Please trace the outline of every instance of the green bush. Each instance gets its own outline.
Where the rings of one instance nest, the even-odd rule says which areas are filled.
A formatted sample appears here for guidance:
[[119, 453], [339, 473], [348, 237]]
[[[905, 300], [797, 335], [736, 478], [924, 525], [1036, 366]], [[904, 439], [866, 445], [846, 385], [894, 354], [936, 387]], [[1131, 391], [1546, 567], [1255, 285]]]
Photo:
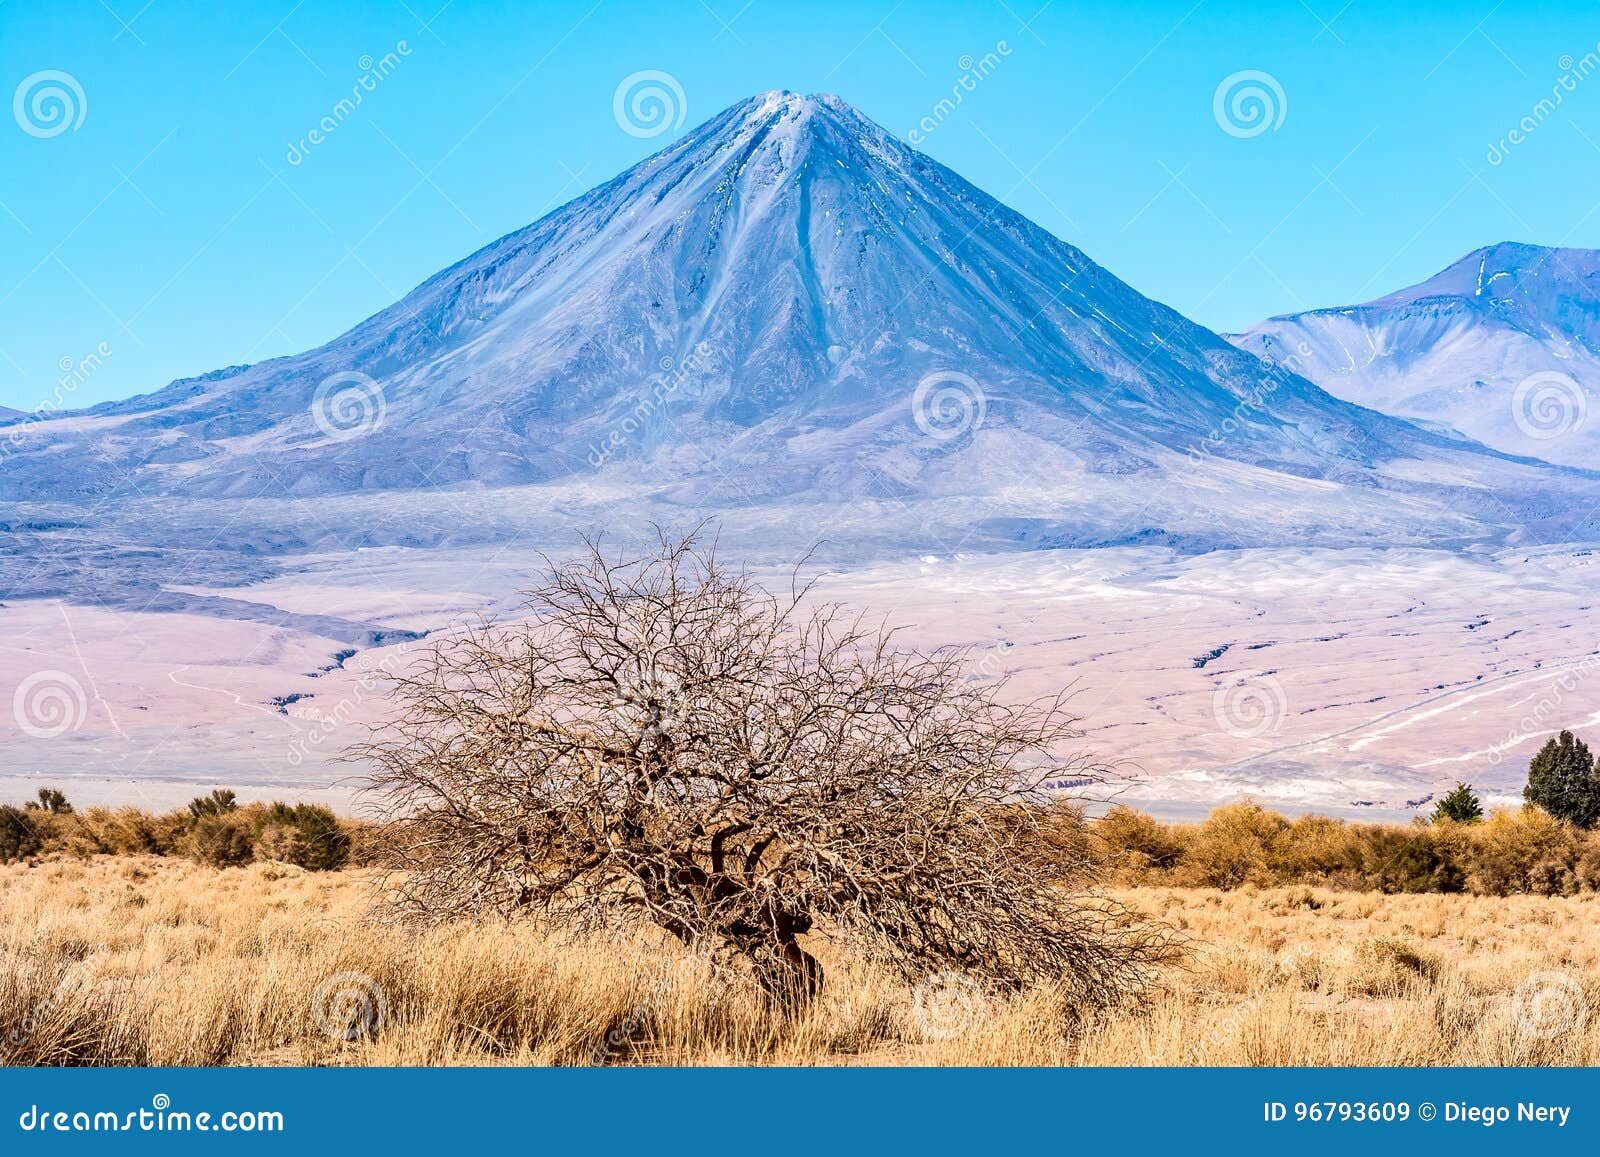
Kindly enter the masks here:
[[258, 859], [278, 860], [313, 870], [335, 870], [354, 863], [365, 867], [379, 862], [382, 835], [374, 824], [340, 820], [329, 808], [311, 804], [239, 804], [233, 792], [221, 789], [191, 801], [185, 809], [156, 814], [136, 807], [72, 809], [62, 794], [47, 788], [23, 807], [0, 805], [0, 863], [46, 854], [85, 857], [105, 854], [187, 856], [218, 867], [237, 866]]
[[1562, 731], [1557, 738], [1549, 740], [1532, 759], [1524, 798], [1530, 803], [1557, 818], [1587, 829], [1600, 824], [1600, 779], [1596, 773], [1595, 760], [1586, 744], [1568, 731]]
[[1420, 822], [1409, 826], [1373, 824], [1353, 825], [1351, 829], [1358, 855], [1359, 877], [1364, 887], [1387, 893], [1411, 893], [1460, 890], [1461, 874], [1446, 856], [1446, 846], [1435, 839], [1432, 829]]
[[1095, 823], [1092, 832], [1101, 850], [1097, 858], [1121, 883], [1168, 883], [1225, 888], [1306, 884], [1391, 893], [1565, 894], [1600, 889], [1600, 837], [1534, 808], [1499, 812], [1484, 822], [1441, 818], [1409, 824], [1353, 824], [1327, 817], [1305, 816], [1292, 822], [1249, 801], [1220, 808], [1198, 825], [1166, 825], [1131, 809], [1119, 807]]
[[1442, 797], [1436, 806], [1431, 818], [1434, 822], [1451, 821], [1462, 823], [1473, 823], [1482, 821], [1484, 814], [1481, 802], [1469, 783], [1458, 782], [1456, 787]]
[[24, 807], [31, 810], [36, 809], [52, 814], [71, 814], [73, 809], [64, 794], [60, 790], [49, 788], [40, 788], [37, 793], [37, 802], [27, 802]]
[[224, 789], [215, 789], [207, 796], [194, 798], [188, 805], [188, 812], [193, 819], [198, 820], [204, 817], [218, 815], [237, 810], [238, 805], [236, 795], [233, 791]]

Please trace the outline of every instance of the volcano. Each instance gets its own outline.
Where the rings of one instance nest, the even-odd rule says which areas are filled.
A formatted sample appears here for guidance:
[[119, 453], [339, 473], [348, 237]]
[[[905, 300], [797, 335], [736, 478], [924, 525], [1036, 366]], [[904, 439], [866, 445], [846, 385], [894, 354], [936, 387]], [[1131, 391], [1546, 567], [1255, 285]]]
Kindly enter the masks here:
[[303, 550], [499, 539], [644, 513], [720, 515], [815, 538], [820, 528], [891, 554], [956, 543], [998, 548], [1158, 541], [1198, 549], [1266, 544], [1454, 543], [1571, 537], [1600, 497], [1596, 477], [1497, 454], [1453, 432], [1428, 429], [1348, 403], [1144, 297], [1082, 254], [833, 97], [770, 91], [729, 108], [623, 174], [458, 263], [327, 345], [302, 354], [182, 380], [147, 395], [19, 425], [0, 468], [0, 495], [28, 518], [11, 552], [37, 553], [40, 534], [107, 554], [112, 571], [130, 557], [150, 582], [165, 564], [147, 548], [175, 543], [225, 550], [228, 563]]
[[[634, 542], [714, 518], [724, 552], [762, 575], [791, 575], [796, 558], [831, 572], [824, 597], [908, 619], [918, 646], [973, 648], [982, 672], [1015, 675], [1024, 698], [1092, 674], [1097, 741], [1164, 779], [1165, 798], [1217, 802], [1242, 790], [1269, 799], [1405, 809], [1464, 772], [1454, 758], [1494, 749], [1527, 702], [1593, 659], [1592, 551], [1579, 545], [1600, 502], [1600, 476], [1490, 449], [1441, 423], [1422, 425], [1331, 396], [1272, 348], [1265, 361], [1156, 302], [835, 98], [773, 91], [731, 107], [618, 177], [462, 261], [323, 347], [294, 356], [219, 370], [123, 402], [0, 424], [0, 604], [13, 645], [0, 652], [0, 688], [67, 674], [89, 719], [77, 734], [1, 732], [14, 766], [109, 781], [161, 779], [175, 803], [217, 784], [256, 785], [263, 798], [348, 774], [328, 761], [379, 702], [382, 677], [417, 661], [408, 644], [482, 613], [514, 616], [539, 554], [566, 555], [582, 530]], [[1398, 311], [1446, 309], [1432, 291]]]

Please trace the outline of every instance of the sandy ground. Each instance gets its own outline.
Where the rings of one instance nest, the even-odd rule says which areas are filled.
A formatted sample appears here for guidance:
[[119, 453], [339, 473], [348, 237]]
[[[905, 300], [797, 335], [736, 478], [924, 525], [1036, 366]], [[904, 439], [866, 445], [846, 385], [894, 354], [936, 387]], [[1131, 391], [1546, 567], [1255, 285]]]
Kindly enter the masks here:
[[[1247, 791], [1276, 808], [1396, 817], [1462, 777], [1507, 803], [1519, 793], [1529, 755], [1552, 729], [1600, 722], [1597, 585], [1600, 557], [1583, 547], [1464, 554], [1421, 550], [1252, 550], [1183, 557], [1157, 547], [942, 557], [829, 574], [819, 595], [884, 613], [917, 646], [970, 646], [975, 670], [984, 677], [1010, 676], [1014, 695], [1031, 696], [1071, 682], [1092, 750], [1114, 765], [1122, 797], [1170, 816], [1192, 815]], [[143, 614], [37, 600], [0, 606], [0, 737], [8, 756], [0, 797], [28, 794], [41, 782], [61, 783], [85, 802], [179, 803], [200, 787], [231, 785], [248, 798], [283, 795], [348, 802], [359, 771], [334, 759], [381, 712], [383, 676], [416, 660], [418, 642], [360, 649], [283, 626], [182, 614]], [[270, 607], [415, 631], [442, 630], [479, 613], [507, 610], [538, 564], [526, 551], [503, 548], [448, 551], [385, 550], [310, 560], [270, 581], [221, 593]]]

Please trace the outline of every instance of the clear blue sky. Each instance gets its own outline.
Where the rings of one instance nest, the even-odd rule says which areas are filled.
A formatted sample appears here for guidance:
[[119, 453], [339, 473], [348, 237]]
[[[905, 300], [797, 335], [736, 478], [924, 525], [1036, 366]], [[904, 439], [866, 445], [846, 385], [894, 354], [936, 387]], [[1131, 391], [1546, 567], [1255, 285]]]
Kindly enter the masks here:
[[[152, 390], [175, 378], [312, 347], [334, 336], [450, 263], [641, 159], [677, 134], [644, 139], [621, 130], [612, 108], [618, 82], [641, 69], [670, 72], [686, 96], [684, 131], [737, 99], [768, 88], [837, 92], [893, 131], [907, 135], [956, 84], [965, 58], [1008, 52], [925, 140], [924, 150], [1075, 244], [1137, 288], [1216, 329], [1239, 329], [1266, 315], [1363, 299], [1423, 279], [1473, 247], [1505, 239], [1600, 248], [1600, 71], [1576, 82], [1547, 116], [1533, 110], [1600, 39], [1594, 5], [1487, 0], [1398, 6], [1391, 1], [1104, 3], [1029, 0], [953, 3], [608, 0], [518, 5], [469, 1], [205, 3], [181, 0], [2, 0], [0, 13], [0, 97], [46, 69], [67, 73], [83, 92], [82, 122], [53, 136], [48, 111], [0, 117], [0, 404], [31, 410], [56, 389], [62, 361], [110, 350], [71, 398], [76, 405]], [[1254, 137], [1224, 132], [1213, 111], [1218, 83], [1243, 69], [1269, 73], [1284, 93], [1282, 123]], [[358, 83], [364, 56], [379, 60], [405, 42], [407, 53], [298, 165], [286, 155]], [[1527, 116], [1539, 123], [1498, 165], [1486, 154]]]

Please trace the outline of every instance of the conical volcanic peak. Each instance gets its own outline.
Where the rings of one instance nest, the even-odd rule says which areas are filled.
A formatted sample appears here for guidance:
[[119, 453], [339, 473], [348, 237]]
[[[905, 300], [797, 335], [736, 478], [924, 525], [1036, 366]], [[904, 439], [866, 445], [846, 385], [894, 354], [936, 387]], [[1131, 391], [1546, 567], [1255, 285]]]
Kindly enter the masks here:
[[[57, 498], [127, 489], [144, 495], [315, 496], [533, 484], [611, 487], [685, 504], [834, 502], [841, 494], [911, 504], [956, 493], [1017, 507], [997, 532], [1047, 522], [1056, 541], [1095, 541], [1150, 532], [1194, 538], [1392, 534], [1395, 521], [1458, 539], [1483, 533], [1473, 510], [1518, 510], [1519, 499], [1482, 497], [1503, 485], [1535, 485], [1526, 472], [1460, 442], [1340, 402], [1289, 370], [1276, 369], [1129, 287], [1077, 250], [874, 123], [838, 97], [776, 90], [734, 104], [619, 176], [431, 278], [402, 300], [315, 351], [177, 383], [148, 396], [37, 425], [0, 473], [0, 490], [13, 497]], [[1382, 505], [1377, 493], [1436, 492], [1441, 477], [1466, 490], [1445, 512]], [[1305, 512], [1340, 491], [1355, 505], [1336, 514]], [[1265, 484], [1261, 497], [1241, 500], [1230, 491]]]

